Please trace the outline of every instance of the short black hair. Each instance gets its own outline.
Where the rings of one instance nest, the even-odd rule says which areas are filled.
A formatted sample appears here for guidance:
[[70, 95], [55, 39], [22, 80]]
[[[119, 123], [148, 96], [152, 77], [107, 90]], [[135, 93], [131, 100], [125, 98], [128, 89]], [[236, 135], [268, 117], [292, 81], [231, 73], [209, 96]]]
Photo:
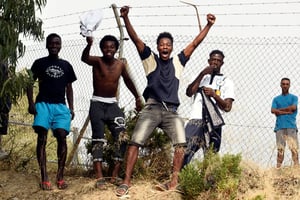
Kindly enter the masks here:
[[281, 79], [281, 82], [285, 80], [289, 81], [290, 83], [290, 79], [286, 77], [285, 77]]
[[220, 50], [216, 50], [218, 49], [211, 51], [209, 55], [209, 57], [210, 57], [215, 54], [221, 55], [223, 59], [225, 58], [224, 53]]
[[58, 37], [61, 41], [61, 37], [56, 33], [52, 33], [48, 35], [46, 39], [46, 47], [47, 49], [50, 42], [53, 38]]
[[172, 33], [167, 32], [163, 32], [159, 34], [157, 38], [157, 42], [156, 42], [158, 46], [160, 40], [163, 38], [167, 38], [170, 39], [172, 44], [173, 44], [173, 38], [171, 34]]
[[119, 42], [115, 36], [109, 35], [105, 35], [101, 40], [99, 45], [100, 47], [100, 49], [102, 49], [104, 45], [105, 42], [108, 41], [113, 41], [115, 44], [117, 51], [119, 47]]

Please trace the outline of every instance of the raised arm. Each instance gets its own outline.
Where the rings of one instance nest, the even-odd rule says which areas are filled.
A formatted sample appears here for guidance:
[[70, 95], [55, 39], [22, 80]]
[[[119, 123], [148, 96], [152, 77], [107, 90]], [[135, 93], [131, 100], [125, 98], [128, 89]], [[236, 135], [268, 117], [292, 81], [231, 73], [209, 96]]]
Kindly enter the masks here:
[[207, 14], [207, 24], [191, 43], [184, 49], [184, 52], [185, 56], [189, 58], [191, 56], [194, 51], [203, 40], [204, 39], [215, 22], [216, 19], [214, 15], [212, 14]]
[[89, 65], [93, 65], [97, 62], [97, 58], [94, 56], [90, 56], [90, 50], [93, 43], [93, 38], [91, 37], [86, 37], [87, 45], [84, 49], [82, 53], [81, 60], [85, 63]]
[[130, 38], [134, 43], [139, 53], [141, 53], [144, 49], [145, 45], [143, 41], [139, 38], [134, 29], [128, 17], [129, 9], [129, 7], [127, 6], [123, 6], [120, 10], [120, 15], [123, 19], [125, 24], [126, 29]]

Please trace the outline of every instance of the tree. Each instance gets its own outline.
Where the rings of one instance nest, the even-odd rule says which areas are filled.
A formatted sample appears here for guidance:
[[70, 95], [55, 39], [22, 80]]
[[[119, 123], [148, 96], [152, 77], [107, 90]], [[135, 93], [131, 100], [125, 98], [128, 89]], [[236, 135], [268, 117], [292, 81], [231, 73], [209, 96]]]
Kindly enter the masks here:
[[21, 97], [30, 81], [30, 76], [25, 73], [16, 73], [16, 64], [18, 59], [24, 55], [25, 51], [25, 46], [20, 39], [21, 36], [25, 38], [31, 37], [35, 40], [40, 41], [43, 39], [44, 35], [42, 28], [42, 20], [36, 17], [36, 11], [42, 12], [42, 8], [46, 5], [47, 0], [0, 0], [0, 63], [1, 68], [5, 66], [8, 67], [9, 74], [8, 79], [3, 78], [4, 74], [0, 74], [0, 101], [7, 98], [11, 99], [12, 103], [16, 103], [20, 96]]

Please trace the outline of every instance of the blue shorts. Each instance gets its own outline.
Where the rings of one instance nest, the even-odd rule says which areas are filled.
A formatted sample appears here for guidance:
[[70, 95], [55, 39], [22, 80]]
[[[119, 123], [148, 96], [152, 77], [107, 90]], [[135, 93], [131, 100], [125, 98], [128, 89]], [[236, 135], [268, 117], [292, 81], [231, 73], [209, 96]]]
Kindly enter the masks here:
[[33, 128], [36, 127], [42, 127], [46, 129], [47, 130], [51, 129], [54, 130], [60, 128], [66, 130], [69, 134], [71, 123], [71, 114], [69, 108], [64, 104], [52, 104], [43, 102], [39, 102], [35, 104], [35, 108], [37, 113], [34, 118]]

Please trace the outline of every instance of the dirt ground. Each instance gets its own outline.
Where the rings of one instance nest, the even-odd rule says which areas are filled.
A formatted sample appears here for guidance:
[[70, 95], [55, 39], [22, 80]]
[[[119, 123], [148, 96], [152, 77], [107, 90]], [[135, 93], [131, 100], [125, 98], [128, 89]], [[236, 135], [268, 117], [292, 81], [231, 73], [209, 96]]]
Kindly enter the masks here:
[[[55, 200], [103, 200], [120, 199], [114, 193], [116, 186], [111, 184], [108, 184], [107, 190], [101, 190], [94, 188], [95, 181], [92, 177], [75, 175], [72, 173], [66, 173], [65, 179], [69, 186], [66, 190], [58, 190], [54, 184], [53, 186], [53, 191], [42, 191], [39, 187], [39, 175], [35, 171], [29, 172], [17, 172], [13, 170], [5, 169], [1, 168], [1, 160], [0, 163], [0, 199], [3, 200]], [[247, 164], [245, 168], [243, 177], [240, 184], [240, 189], [236, 199], [254, 199], [258, 200], [263, 199], [272, 200], [291, 199], [293, 200], [300, 199], [300, 168], [295, 168], [287, 167], [280, 169], [276, 169], [262, 170], [252, 165]], [[169, 199], [176, 200], [184, 199], [182, 195], [176, 192], [169, 191], [161, 192], [154, 189], [155, 182], [134, 181], [127, 196], [126, 196], [121, 199], [144, 200], [158, 200], [162, 199], [167, 200]], [[50, 179], [53, 184], [55, 180], [55, 173], [49, 173]], [[204, 199], [203, 197], [198, 199]]]

